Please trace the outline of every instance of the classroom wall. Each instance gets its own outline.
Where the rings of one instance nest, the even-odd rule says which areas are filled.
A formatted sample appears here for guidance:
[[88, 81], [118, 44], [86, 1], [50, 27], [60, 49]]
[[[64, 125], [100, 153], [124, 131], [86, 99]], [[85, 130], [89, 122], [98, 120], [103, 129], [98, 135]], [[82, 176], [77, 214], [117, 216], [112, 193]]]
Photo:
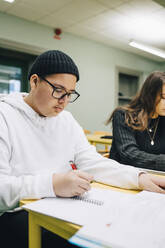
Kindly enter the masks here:
[[49, 49], [59, 49], [69, 54], [78, 65], [80, 73], [80, 80], [77, 84], [77, 91], [82, 95], [77, 102], [69, 105], [68, 110], [72, 112], [83, 128], [93, 130], [107, 130], [111, 129], [103, 124], [116, 105], [117, 88], [116, 75], [116, 67], [122, 67], [141, 72], [141, 81], [153, 70], [164, 70], [165, 66], [164, 64], [157, 63], [148, 59], [117, 49], [92, 41], [66, 33], [62, 33], [61, 40], [55, 40], [53, 37], [53, 29], [48, 27], [30, 22], [13, 16], [0, 13], [0, 47], [10, 47], [18, 50], [27, 51], [38, 55], [39, 53]]

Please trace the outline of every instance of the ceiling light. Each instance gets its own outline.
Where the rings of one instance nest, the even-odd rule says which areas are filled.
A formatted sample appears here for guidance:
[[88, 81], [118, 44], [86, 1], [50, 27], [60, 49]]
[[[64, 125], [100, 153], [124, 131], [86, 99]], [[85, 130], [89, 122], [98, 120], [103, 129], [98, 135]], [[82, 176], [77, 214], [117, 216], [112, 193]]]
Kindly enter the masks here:
[[12, 3], [16, 0], [3, 0], [10, 3]]
[[165, 58], [165, 51], [149, 46], [145, 45], [135, 41], [130, 41], [129, 44], [131, 46], [147, 52], [163, 58]]

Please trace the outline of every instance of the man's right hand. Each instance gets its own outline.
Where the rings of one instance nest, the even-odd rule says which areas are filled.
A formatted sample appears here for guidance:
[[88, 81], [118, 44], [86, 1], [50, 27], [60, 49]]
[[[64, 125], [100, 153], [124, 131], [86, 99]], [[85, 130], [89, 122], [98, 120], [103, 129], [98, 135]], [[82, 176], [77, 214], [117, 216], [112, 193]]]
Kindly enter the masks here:
[[91, 188], [90, 183], [93, 179], [93, 176], [92, 176], [85, 172], [77, 170], [74, 170], [67, 173], [65, 173], [53, 174], [53, 188], [56, 195], [57, 196], [66, 197], [70, 197], [80, 195], [84, 193], [90, 189]]

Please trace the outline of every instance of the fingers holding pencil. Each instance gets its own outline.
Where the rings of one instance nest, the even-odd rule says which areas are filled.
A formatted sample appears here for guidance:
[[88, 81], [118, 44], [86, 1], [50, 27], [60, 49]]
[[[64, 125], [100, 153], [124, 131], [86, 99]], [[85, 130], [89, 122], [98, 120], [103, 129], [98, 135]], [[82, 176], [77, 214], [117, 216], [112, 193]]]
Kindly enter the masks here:
[[89, 190], [91, 186], [90, 187], [90, 183], [93, 179], [93, 177], [87, 173], [82, 171], [76, 170], [72, 170], [72, 171], [65, 173], [53, 174], [53, 188], [56, 195], [56, 196], [67, 197], [71, 197], [76, 195], [80, 195]]

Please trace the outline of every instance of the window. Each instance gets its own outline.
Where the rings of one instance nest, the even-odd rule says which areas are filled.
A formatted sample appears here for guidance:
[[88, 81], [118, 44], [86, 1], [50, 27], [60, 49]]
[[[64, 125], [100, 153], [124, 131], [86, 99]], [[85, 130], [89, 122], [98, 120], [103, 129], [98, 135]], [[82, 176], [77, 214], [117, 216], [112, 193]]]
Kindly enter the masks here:
[[6, 66], [0, 64], [0, 93], [4, 93], [19, 92], [21, 91], [21, 84], [22, 72], [21, 68], [18, 67]]
[[28, 92], [29, 88], [29, 85], [27, 77], [28, 71], [30, 66], [33, 62], [36, 57], [37, 56], [33, 55], [16, 51], [9, 50], [0, 48], [0, 93], [22, 92]]

